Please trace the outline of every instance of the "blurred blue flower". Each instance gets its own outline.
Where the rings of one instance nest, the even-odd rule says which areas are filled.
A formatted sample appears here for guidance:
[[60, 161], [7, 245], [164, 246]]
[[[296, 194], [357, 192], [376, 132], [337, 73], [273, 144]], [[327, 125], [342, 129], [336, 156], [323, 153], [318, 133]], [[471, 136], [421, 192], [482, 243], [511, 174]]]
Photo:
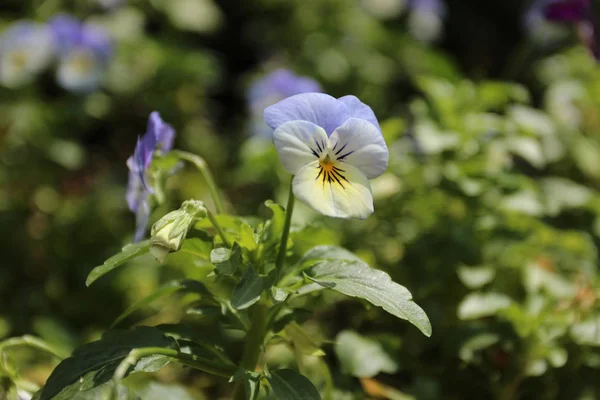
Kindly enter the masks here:
[[576, 24], [579, 35], [583, 43], [587, 46], [597, 59], [600, 59], [600, 49], [598, 49], [597, 36], [599, 28], [597, 20], [593, 13], [591, 0], [550, 0], [546, 2], [543, 10], [543, 14], [549, 21]]
[[20, 86], [29, 82], [39, 73], [43, 71], [49, 64], [52, 59], [54, 53], [53, 38], [47, 26], [41, 24], [28, 21], [21, 21], [15, 23], [0, 35], [0, 84], [12, 88]]
[[411, 10], [408, 19], [408, 28], [411, 34], [418, 40], [424, 42], [433, 42], [440, 38], [443, 32], [443, 23], [446, 13], [446, 7], [442, 0], [409, 0], [409, 6]]
[[264, 114], [265, 122], [275, 130], [273, 134], [275, 147], [284, 166], [294, 177], [292, 182], [294, 195], [323, 215], [341, 218], [367, 218], [373, 211], [373, 200], [369, 180], [379, 176], [387, 169], [389, 154], [378, 121], [372, 109], [354, 96], [345, 96], [338, 99], [322, 93], [304, 93], [287, 98], [265, 109]]
[[287, 69], [277, 69], [252, 84], [247, 94], [247, 100], [252, 118], [252, 132], [261, 135], [269, 137], [273, 131], [266, 125], [262, 119], [265, 108], [274, 104], [286, 98], [297, 94], [315, 92], [322, 92], [321, 85], [311, 78], [299, 76]]
[[53, 18], [49, 23], [55, 39], [59, 61], [57, 76], [58, 83], [66, 89], [75, 92], [88, 92], [97, 88], [100, 84], [109, 61], [112, 55], [112, 43], [107, 33], [100, 28], [89, 24], [83, 24], [69, 15], [60, 15]]
[[164, 154], [172, 149], [175, 133], [173, 128], [162, 120], [158, 112], [155, 111], [150, 114], [146, 132], [142, 137], [139, 137], [133, 154], [127, 161], [127, 165], [129, 169], [129, 177], [126, 198], [130, 210], [136, 214], [136, 230], [134, 241], [140, 241], [146, 232], [150, 213], [150, 204], [149, 206], [150, 195], [154, 192], [151, 186], [148, 185], [146, 179], [146, 173], [150, 165], [155, 152]]

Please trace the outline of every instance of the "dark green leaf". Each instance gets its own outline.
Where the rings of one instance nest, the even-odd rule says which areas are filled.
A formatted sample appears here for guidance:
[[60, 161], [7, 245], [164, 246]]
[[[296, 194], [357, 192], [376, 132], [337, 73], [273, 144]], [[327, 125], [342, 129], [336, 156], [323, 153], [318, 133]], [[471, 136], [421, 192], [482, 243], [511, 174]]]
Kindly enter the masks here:
[[133, 244], [129, 244], [122, 248], [121, 252], [111, 257], [101, 265], [94, 268], [87, 277], [86, 285], [89, 286], [101, 277], [130, 260], [141, 255], [149, 252], [149, 240]]
[[241, 280], [235, 288], [231, 298], [231, 305], [237, 309], [244, 309], [249, 307], [258, 301], [263, 289], [263, 278], [259, 275], [256, 272], [251, 266], [248, 266], [241, 278]]
[[[79, 392], [89, 390], [110, 380], [118, 366], [133, 349], [149, 347], [177, 348], [175, 340], [165, 335], [159, 330], [153, 327], [139, 327], [133, 330], [118, 330], [106, 332], [100, 340], [85, 345], [75, 350], [72, 356], [66, 359], [57, 366], [48, 379], [45, 386], [41, 391], [40, 400], [64, 400], [73, 398]], [[152, 356], [150, 360], [141, 359], [130, 372], [140, 371], [151, 372], [157, 371], [166, 365], [169, 361], [168, 357]]]
[[137, 301], [126, 309], [113, 323], [110, 327], [114, 327], [117, 325], [127, 317], [136, 311], [144, 307], [161, 298], [179, 291], [183, 291], [197, 293], [201, 295], [210, 295], [210, 294], [202, 283], [192, 280], [183, 280], [179, 281], [172, 281], [163, 285], [153, 293]]
[[294, 370], [288, 369], [275, 370], [266, 376], [272, 388], [276, 398], [280, 400], [320, 400], [321, 396], [313, 384], [304, 376]]
[[371, 268], [365, 263], [361, 261], [352, 261], [330, 260], [320, 262], [310, 269], [307, 274], [309, 278], [320, 285], [337, 291], [349, 296], [362, 298], [380, 307], [395, 316], [409, 321], [418, 328], [427, 336], [431, 336], [431, 326], [428, 318], [424, 311], [412, 300], [412, 296], [406, 288], [392, 281], [388, 274], [382, 271]]

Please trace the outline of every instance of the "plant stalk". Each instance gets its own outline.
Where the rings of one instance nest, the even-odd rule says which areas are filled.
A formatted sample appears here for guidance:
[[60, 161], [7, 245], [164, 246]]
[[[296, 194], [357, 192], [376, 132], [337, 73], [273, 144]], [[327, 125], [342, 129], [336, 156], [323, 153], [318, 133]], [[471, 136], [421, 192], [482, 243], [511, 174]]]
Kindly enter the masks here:
[[290, 183], [289, 194], [286, 209], [286, 216], [285, 220], [278, 253], [276, 261], [276, 270], [279, 275], [284, 265], [285, 261], [287, 246], [291, 224], [292, 217], [294, 206], [294, 202], [295, 198], [293, 192], [293, 186], [291, 182]]
[[221, 238], [226, 247], [231, 248], [231, 244], [220, 225], [213, 214], [208, 208], [207, 211], [207, 216], [209, 219], [211, 223], [216, 230], [218, 234]]
[[[252, 307], [253, 312], [251, 322], [251, 326], [246, 337], [244, 349], [240, 366], [246, 370], [250, 371], [254, 371], [263, 350], [264, 341], [267, 331], [267, 306], [259, 302]], [[235, 400], [245, 400], [244, 381], [238, 381], [235, 385], [232, 398]]]
[[207, 184], [213, 200], [214, 201], [217, 214], [221, 214], [224, 212], [224, 208], [219, 191], [212, 175], [205, 160], [201, 157], [197, 155], [187, 152], [179, 150], [174, 150], [175, 153], [180, 159], [185, 160], [193, 164], [200, 171], [204, 178]]

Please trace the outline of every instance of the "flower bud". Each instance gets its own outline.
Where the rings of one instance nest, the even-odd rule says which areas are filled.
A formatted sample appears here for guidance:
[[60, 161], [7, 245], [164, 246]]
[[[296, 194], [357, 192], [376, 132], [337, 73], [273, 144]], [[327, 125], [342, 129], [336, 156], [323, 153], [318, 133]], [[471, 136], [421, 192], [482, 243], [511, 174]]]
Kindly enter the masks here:
[[195, 221], [206, 217], [207, 213], [207, 209], [201, 201], [193, 200], [188, 200], [183, 202], [181, 208], [167, 214], [154, 224], [151, 230], [150, 251], [158, 261], [162, 263], [169, 252], [174, 251], [178, 251], [181, 247], [189, 229]]

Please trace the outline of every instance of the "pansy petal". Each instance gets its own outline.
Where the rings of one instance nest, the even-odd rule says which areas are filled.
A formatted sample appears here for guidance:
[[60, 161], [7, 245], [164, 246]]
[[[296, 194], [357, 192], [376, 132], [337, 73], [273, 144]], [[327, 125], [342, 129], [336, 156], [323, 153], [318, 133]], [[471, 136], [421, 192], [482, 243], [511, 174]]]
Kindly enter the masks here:
[[273, 136], [274, 143], [280, 158], [285, 167], [290, 173], [295, 174], [302, 168], [311, 162], [315, 161], [327, 146], [328, 138], [323, 128], [307, 121], [298, 120], [283, 123], [274, 131]]
[[366, 120], [370, 122], [381, 132], [381, 129], [377, 119], [372, 109], [367, 105], [363, 103], [356, 97], [352, 95], [348, 95], [342, 97], [337, 100], [341, 102], [348, 108], [349, 114], [349, 118], [357, 118]]
[[329, 140], [330, 153], [338, 160], [345, 164], [349, 164], [357, 168], [370, 179], [375, 178], [383, 173], [387, 168], [389, 157], [389, 153], [386, 144], [380, 131], [371, 123], [363, 119], [351, 118], [332, 133]]
[[365, 219], [373, 212], [373, 200], [369, 183], [367, 177], [359, 170], [352, 166], [339, 163], [343, 166], [343, 178], [329, 180], [323, 177], [323, 172], [319, 165], [319, 161], [313, 161], [297, 172], [293, 180], [293, 189], [295, 196], [313, 208], [320, 213], [330, 217]]
[[321, 93], [304, 93], [289, 97], [265, 109], [264, 114], [265, 122], [274, 129], [287, 122], [299, 120], [308, 121], [321, 127], [329, 134], [349, 117], [348, 109], [343, 103], [328, 95]]
[[136, 213], [136, 229], [134, 237], [134, 242], [138, 242], [142, 240], [147, 230], [149, 220], [150, 212], [150, 208], [148, 202], [148, 196], [146, 196], [141, 203]]

